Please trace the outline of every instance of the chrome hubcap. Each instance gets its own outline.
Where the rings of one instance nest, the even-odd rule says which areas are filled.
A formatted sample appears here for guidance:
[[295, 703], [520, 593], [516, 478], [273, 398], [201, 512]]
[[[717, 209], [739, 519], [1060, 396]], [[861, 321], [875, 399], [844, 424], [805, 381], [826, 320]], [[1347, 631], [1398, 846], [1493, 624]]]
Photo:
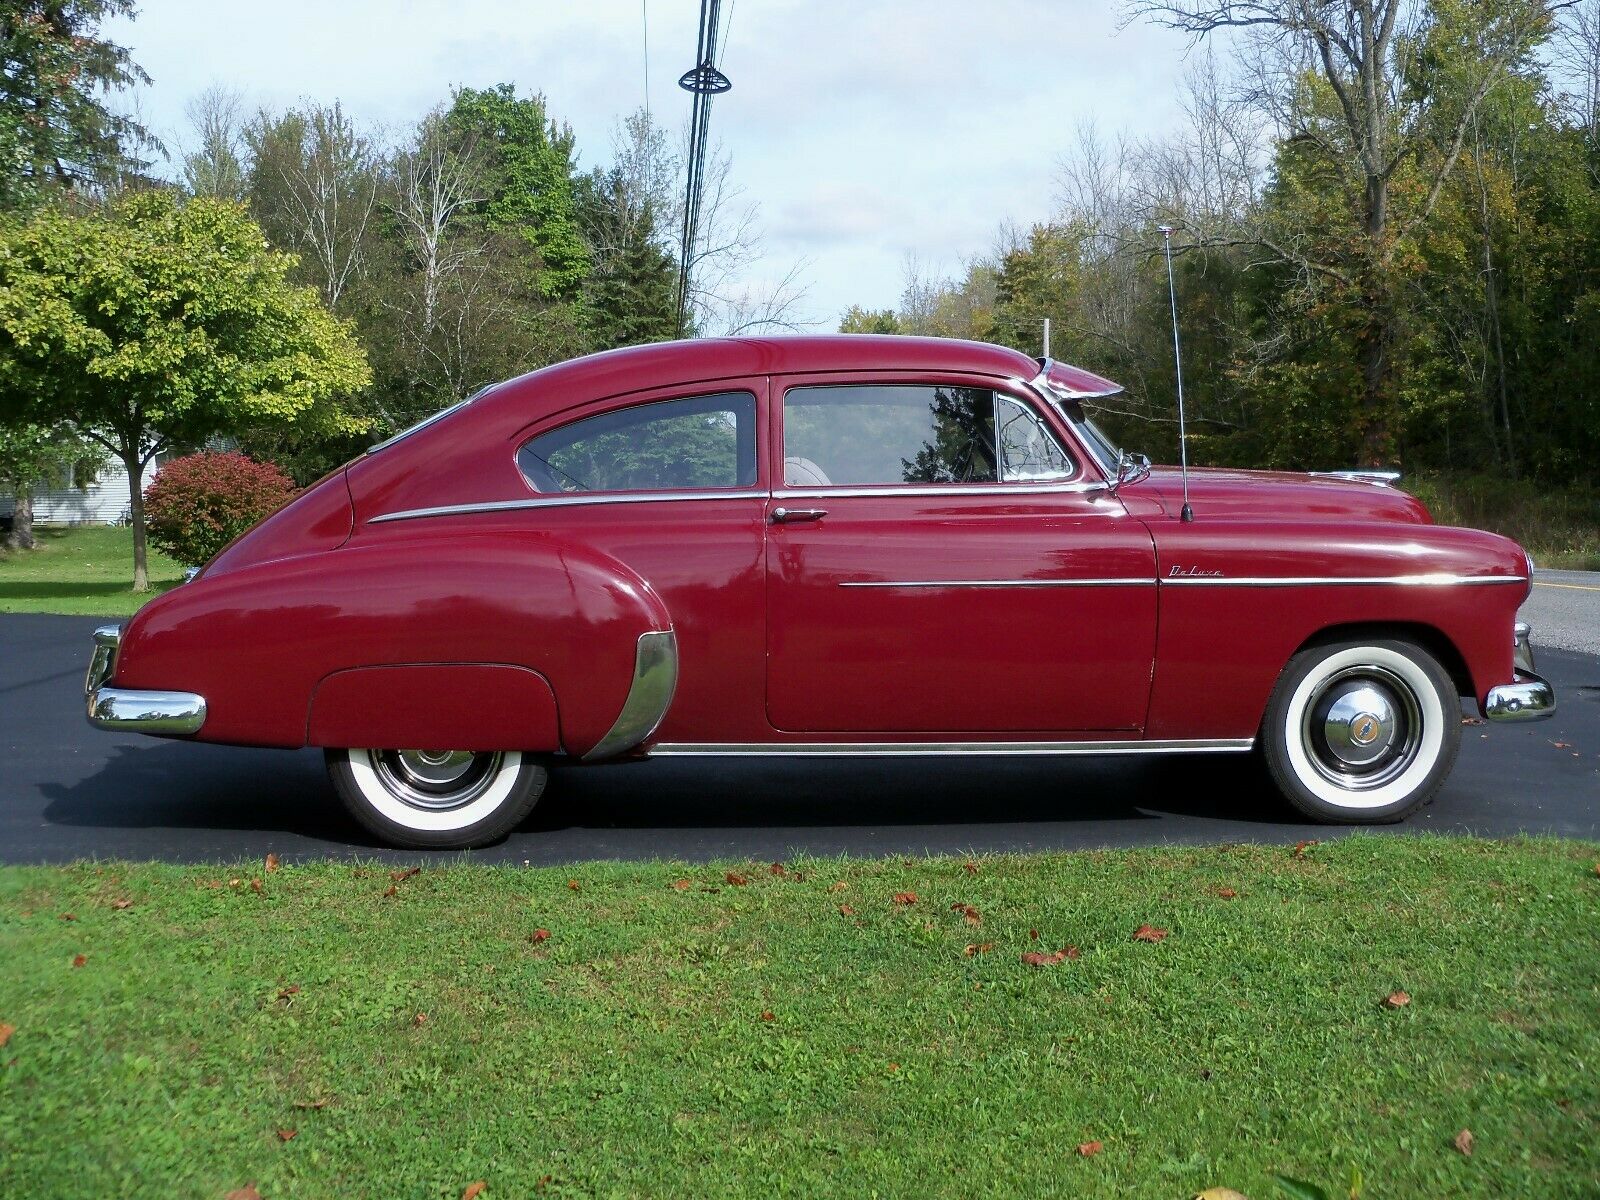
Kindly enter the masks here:
[[386, 789], [399, 800], [414, 807], [432, 810], [451, 809], [467, 804], [482, 795], [496, 776], [503, 757], [500, 753], [477, 753], [464, 751], [408, 750], [373, 751], [372, 760], [375, 772]]
[[1352, 791], [1378, 788], [1400, 776], [1414, 761], [1420, 741], [1421, 721], [1419, 704], [1409, 685], [1396, 674], [1377, 666], [1356, 666], [1334, 674], [1317, 689], [1306, 706], [1302, 737], [1312, 763], [1326, 779]]

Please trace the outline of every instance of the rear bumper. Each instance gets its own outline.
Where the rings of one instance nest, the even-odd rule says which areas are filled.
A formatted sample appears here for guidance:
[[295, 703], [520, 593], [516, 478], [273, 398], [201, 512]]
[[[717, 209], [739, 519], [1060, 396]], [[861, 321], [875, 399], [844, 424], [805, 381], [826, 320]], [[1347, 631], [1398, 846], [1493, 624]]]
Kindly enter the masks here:
[[1487, 719], [1503, 722], [1522, 722], [1550, 718], [1556, 711], [1556, 697], [1550, 684], [1536, 673], [1530, 639], [1531, 631], [1529, 625], [1519, 622], [1514, 627], [1515, 651], [1515, 681], [1491, 688], [1486, 697], [1483, 712]]
[[95, 631], [93, 657], [85, 680], [86, 716], [91, 726], [108, 731], [136, 732], [160, 736], [188, 736], [200, 731], [206, 717], [206, 703], [203, 697], [189, 692], [124, 689], [104, 686], [113, 671], [120, 640], [120, 626], [103, 626]]

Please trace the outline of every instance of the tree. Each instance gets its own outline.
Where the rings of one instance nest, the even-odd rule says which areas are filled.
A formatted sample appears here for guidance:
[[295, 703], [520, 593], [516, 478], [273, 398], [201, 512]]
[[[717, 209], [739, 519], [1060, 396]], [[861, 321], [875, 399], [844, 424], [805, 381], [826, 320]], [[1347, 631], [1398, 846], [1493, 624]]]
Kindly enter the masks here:
[[898, 334], [903, 332], [900, 322], [893, 309], [875, 310], [867, 310], [857, 305], [852, 305], [841, 317], [839, 332], [850, 334]]
[[332, 402], [366, 386], [371, 374], [348, 326], [330, 316], [313, 291], [289, 284], [292, 257], [267, 249], [259, 228], [237, 204], [201, 197], [183, 204], [170, 192], [142, 192], [121, 197], [103, 210], [78, 215], [50, 209], [4, 231], [0, 255], [0, 423], [23, 421], [69, 428], [109, 450], [128, 471], [134, 534], [134, 589], [147, 590], [146, 535], [140, 480], [145, 467], [164, 447], [198, 445], [214, 434], [254, 424], [284, 424], [319, 414], [333, 425], [354, 423], [338, 413]]
[[153, 144], [148, 132], [133, 119], [110, 111], [105, 102], [106, 93], [150, 80], [125, 48], [100, 36], [98, 27], [108, 18], [134, 15], [134, 0], [11, 0], [0, 13], [0, 210], [27, 209], [57, 190], [81, 190], [117, 173], [127, 160], [128, 147]]
[[13, 525], [5, 543], [12, 549], [32, 549], [36, 543], [33, 534], [33, 492], [41, 484], [70, 475], [80, 488], [87, 486], [104, 461], [104, 454], [100, 447], [66, 430], [29, 423], [0, 426], [0, 488], [14, 496]]
[[183, 155], [183, 174], [188, 193], [230, 200], [244, 200], [247, 195], [246, 144], [241, 116], [242, 102], [240, 93], [216, 85], [203, 92], [185, 107], [194, 138], [194, 146]]
[[[1557, 0], [1131, 0], [1130, 11], [1200, 39], [1226, 29], [1243, 31], [1253, 57], [1252, 101], [1266, 108], [1296, 149], [1297, 167], [1310, 171], [1328, 203], [1309, 205], [1318, 225], [1298, 220], [1298, 209], [1282, 205], [1283, 224], [1259, 226], [1245, 238], [1314, 282], [1331, 284], [1360, 314], [1351, 332], [1361, 374], [1357, 420], [1363, 458], [1378, 466], [1394, 453], [1397, 422], [1394, 351], [1401, 336], [1400, 291], [1415, 236], [1434, 211], [1466, 144], [1474, 116], [1485, 99], [1550, 32]], [[1471, 54], [1450, 57], [1461, 77], [1450, 87], [1430, 86], [1430, 56], [1468, 47]], [[1320, 224], [1335, 209], [1335, 225]]]

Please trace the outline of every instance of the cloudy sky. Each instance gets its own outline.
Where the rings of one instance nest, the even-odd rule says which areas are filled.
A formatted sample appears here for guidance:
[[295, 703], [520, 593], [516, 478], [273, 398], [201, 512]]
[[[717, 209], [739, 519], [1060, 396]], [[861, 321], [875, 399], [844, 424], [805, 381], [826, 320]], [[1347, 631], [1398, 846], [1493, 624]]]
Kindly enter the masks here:
[[[908, 254], [945, 273], [992, 245], [1001, 220], [1029, 223], [1050, 214], [1058, 160], [1081, 122], [1093, 119], [1105, 132], [1153, 133], [1171, 125], [1186, 46], [1176, 34], [1137, 25], [1118, 31], [1118, 0], [722, 0], [731, 15], [721, 63], [735, 87], [713, 107], [712, 130], [732, 157], [736, 180], [761, 211], [767, 257], [753, 271], [771, 279], [804, 259], [808, 314], [827, 329], [851, 303], [890, 308], [898, 302]], [[553, 114], [573, 124], [585, 168], [606, 161], [615, 120], [646, 101], [645, 10], [648, 18], [649, 101], [657, 120], [676, 129], [687, 115], [689, 98], [674, 81], [694, 60], [697, 0], [144, 0], [137, 20], [111, 27], [154, 79], [138, 100], [144, 119], [171, 145], [182, 145], [186, 102], [215, 83], [238, 89], [250, 105], [284, 106], [303, 96], [341, 100], [360, 120], [399, 128], [448, 96], [451, 86], [507, 82], [547, 95]]]

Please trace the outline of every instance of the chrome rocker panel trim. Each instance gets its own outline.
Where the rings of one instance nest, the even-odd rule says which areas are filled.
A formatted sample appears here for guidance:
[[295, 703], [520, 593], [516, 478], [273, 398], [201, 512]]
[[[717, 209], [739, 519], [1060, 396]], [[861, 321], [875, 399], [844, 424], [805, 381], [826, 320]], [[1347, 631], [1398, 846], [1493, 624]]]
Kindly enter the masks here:
[[157, 736], [187, 736], [198, 732], [205, 722], [207, 709], [205, 699], [197, 694], [177, 691], [121, 689], [103, 686], [113, 672], [120, 641], [120, 625], [108, 625], [96, 629], [93, 636], [95, 647], [85, 681], [86, 717], [92, 726], [107, 731], [134, 732]]
[[885, 581], [845, 581], [838, 584], [839, 588], [891, 588], [895, 589], [944, 588], [1071, 588], [1094, 587], [1155, 587], [1158, 581], [1153, 578], [1125, 578], [1117, 577], [1049, 580], [1029, 579]]
[[678, 654], [674, 631], [668, 630], [643, 633], [638, 639], [633, 681], [621, 711], [610, 730], [581, 760], [589, 762], [611, 758], [627, 753], [647, 741], [663, 720], [674, 696], [678, 675]]
[[1028, 756], [1066, 756], [1246, 752], [1253, 748], [1254, 738], [1236, 739], [1072, 741], [968, 742], [746, 743], [659, 743], [651, 749], [650, 756], [817, 757]]

